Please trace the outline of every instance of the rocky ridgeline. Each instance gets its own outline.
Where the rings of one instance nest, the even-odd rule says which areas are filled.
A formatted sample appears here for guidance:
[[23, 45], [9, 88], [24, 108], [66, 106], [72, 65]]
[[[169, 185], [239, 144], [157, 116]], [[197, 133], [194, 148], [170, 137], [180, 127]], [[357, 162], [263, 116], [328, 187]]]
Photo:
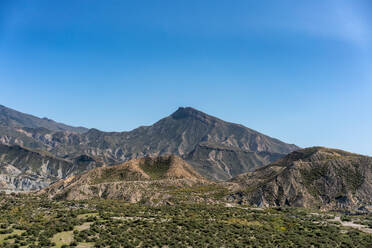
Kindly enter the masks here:
[[145, 202], [152, 204], [163, 204], [172, 201], [173, 196], [171, 192], [176, 192], [178, 190], [206, 185], [215, 184], [204, 178], [199, 174], [186, 162], [177, 156], [173, 155], [168, 156], [150, 157], [135, 159], [116, 166], [102, 167], [94, 169], [77, 176], [73, 176], [59, 181], [40, 191], [39, 194], [45, 194], [49, 197], [54, 199], [75, 200], [82, 200], [98, 198], [118, 199], [125, 200], [132, 203]]
[[190, 163], [193, 168], [203, 176], [213, 180], [224, 180], [229, 179], [241, 173], [247, 172], [268, 164], [294, 150], [299, 148], [294, 145], [290, 145], [240, 125], [226, 122], [192, 108], [180, 108], [174, 113], [150, 126], [143, 126], [128, 132], [104, 132], [94, 129], [75, 128], [46, 119], [42, 119], [15, 111], [1, 106], [0, 110], [0, 143], [8, 145], [17, 145], [33, 150], [45, 151], [58, 158], [72, 160], [82, 155], [86, 155], [107, 165], [112, 165], [138, 158], [149, 156], [158, 156], [170, 154], [178, 155]]
[[229, 200], [236, 202], [266, 207], [267, 206], [283, 206], [306, 207], [325, 209], [363, 209], [372, 206], [372, 158], [339, 150], [320, 147], [313, 147], [293, 152], [271, 164], [255, 171], [240, 175], [230, 181], [240, 185], [241, 188], [230, 195]]
[[372, 184], [372, 158], [334, 149], [316, 147], [299, 150], [297, 146], [284, 143], [237, 124], [229, 123], [191, 108], [180, 108], [171, 115], [150, 126], [143, 126], [129, 132], [104, 132], [94, 129], [75, 128], [46, 119], [41, 119], [0, 106], [0, 167], [0, 191], [31, 191], [38, 190], [52, 198], [74, 200], [97, 198], [122, 199], [132, 202], [144, 202], [150, 204], [169, 204], [181, 201], [198, 202], [226, 202], [252, 205], [261, 207], [276, 206], [289, 206], [328, 209], [367, 209], [371, 206]]
[[227, 182], [215, 182], [205, 179], [192, 168], [187, 162], [176, 156], [171, 156], [136, 159], [116, 166], [96, 168], [79, 176], [71, 177], [60, 181], [41, 191], [50, 197], [56, 199], [79, 200], [97, 198], [119, 199], [131, 202], [140, 202], [159, 205], [176, 203], [180, 201], [193, 202], [198, 202], [244, 204], [252, 206], [263, 207], [281, 206], [313, 208], [327, 210], [336, 209], [349, 210], [368, 211], [372, 205], [371, 195], [372, 191], [372, 158], [338, 150], [319, 147], [314, 147], [293, 152], [271, 164], [255, 171], [240, 175]]

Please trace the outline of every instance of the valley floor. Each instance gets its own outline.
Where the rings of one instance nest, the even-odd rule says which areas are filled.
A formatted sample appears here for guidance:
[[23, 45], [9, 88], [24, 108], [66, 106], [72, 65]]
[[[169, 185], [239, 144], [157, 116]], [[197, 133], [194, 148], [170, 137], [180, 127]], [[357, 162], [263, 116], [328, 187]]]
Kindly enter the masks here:
[[[27, 195], [9, 195], [1, 194], [0, 199], [0, 247], [372, 247], [372, 234], [363, 231], [372, 229], [372, 215], [349, 216], [331, 212], [320, 212], [299, 208], [278, 208], [258, 209], [242, 206], [215, 204], [180, 204], [156, 207], [110, 200], [68, 201], [52, 201], [46, 198]], [[353, 222], [359, 229], [341, 225]]]

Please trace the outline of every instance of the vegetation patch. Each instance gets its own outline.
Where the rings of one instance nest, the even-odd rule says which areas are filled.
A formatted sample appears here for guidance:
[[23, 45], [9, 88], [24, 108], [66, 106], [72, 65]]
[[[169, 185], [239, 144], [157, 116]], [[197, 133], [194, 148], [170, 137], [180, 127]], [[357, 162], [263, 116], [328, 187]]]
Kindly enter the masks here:
[[233, 218], [231, 218], [227, 220], [226, 223], [231, 224], [238, 224], [248, 226], [262, 226], [262, 224], [260, 222], [256, 221], [249, 221], [245, 219]]
[[73, 238], [73, 233], [72, 231], [69, 231], [65, 232], [61, 232], [54, 235], [51, 240], [53, 245], [54, 243], [55, 245], [55, 247], [62, 247], [62, 245], [70, 245], [71, 242], [72, 244]]
[[[372, 241], [372, 235], [356, 230], [344, 230], [341, 226], [330, 223], [328, 215], [318, 213], [310, 214], [306, 209], [292, 208], [271, 208], [259, 211], [246, 207], [227, 207], [216, 204], [180, 204], [165, 206], [149, 206], [137, 204], [131, 204], [121, 201], [99, 199], [80, 201], [54, 201], [46, 198], [22, 195], [6, 195], [0, 203], [0, 230], [12, 228], [12, 233], [3, 234], [0, 248], [27, 247], [31, 248], [58, 247], [165, 247], [302, 247], [371, 247]], [[372, 215], [354, 216], [353, 221], [371, 223]], [[187, 193], [210, 192], [208, 188], [201, 187]]]
[[106, 183], [110, 182], [129, 181], [134, 181], [142, 179], [141, 175], [138, 173], [132, 171], [125, 167], [126, 168], [119, 168], [115, 167], [109, 168], [111, 167], [107, 167], [102, 170], [101, 171], [102, 174], [95, 176], [93, 180], [92, 184]]
[[163, 179], [165, 175], [168, 171], [170, 167], [171, 162], [171, 158], [160, 158], [162, 157], [155, 159], [155, 162], [150, 159], [145, 159], [145, 161], [139, 165], [142, 170], [152, 178], [150, 179], [156, 180]]
[[361, 187], [364, 182], [365, 178], [363, 174], [356, 168], [342, 167], [338, 169], [338, 174], [343, 177], [346, 183], [346, 187], [354, 192]]
[[93, 217], [98, 216], [98, 213], [88, 213], [84, 214], [81, 214], [76, 217], [80, 219], [85, 219], [89, 217]]
[[187, 197], [192, 196], [208, 197], [215, 200], [220, 200], [227, 195], [228, 195], [228, 190], [224, 187], [217, 185], [209, 184], [207, 185], [198, 185], [190, 187], [175, 188], [171, 189], [169, 193], [174, 196], [176, 197], [180, 197], [183, 199], [189, 198]]
[[327, 164], [322, 164], [315, 167], [310, 169], [311, 170], [306, 169], [302, 169], [300, 170], [302, 178], [303, 178], [306, 185], [307, 186], [309, 186], [313, 184], [314, 182], [315, 181], [327, 176], [328, 171], [328, 167]]
[[[0, 245], [6, 243], [14, 243], [14, 240], [25, 232], [24, 230], [20, 230], [9, 228], [11, 229], [5, 229], [6, 231], [6, 233], [0, 234]], [[0, 231], [4, 231], [4, 229], [0, 229]]]

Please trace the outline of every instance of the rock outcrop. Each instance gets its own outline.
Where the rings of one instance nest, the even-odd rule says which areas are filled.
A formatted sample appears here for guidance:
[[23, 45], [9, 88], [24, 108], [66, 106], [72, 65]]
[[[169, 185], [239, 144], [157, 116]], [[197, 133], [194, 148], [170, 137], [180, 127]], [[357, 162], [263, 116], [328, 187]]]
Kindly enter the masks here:
[[253, 205], [262, 206], [289, 206], [328, 209], [354, 209], [372, 205], [372, 158], [339, 150], [320, 147], [313, 147], [293, 152], [286, 156], [269, 165], [251, 172], [240, 175], [230, 181], [240, 185], [240, 189], [231, 194], [228, 198], [231, 201]]
[[38, 190], [47, 186], [52, 183], [69, 175], [78, 174], [82, 172], [102, 165], [103, 164], [85, 156], [81, 156], [74, 159], [73, 160], [58, 158], [46, 152], [30, 150], [19, 146], [9, 146], [0, 144], [0, 190], [7, 191], [29, 191]]
[[184, 161], [178, 156], [170, 155], [171, 156], [149, 157], [136, 159], [114, 166], [96, 168], [78, 176], [74, 176], [61, 180], [38, 192], [41, 194], [47, 194], [50, 198], [72, 200], [81, 200], [97, 198], [119, 199], [128, 201], [133, 203], [138, 202], [154, 202], [165, 201], [173, 196], [166, 192], [179, 188], [185, 188], [197, 185], [212, 184], [207, 180], [197, 173], [188, 163]]

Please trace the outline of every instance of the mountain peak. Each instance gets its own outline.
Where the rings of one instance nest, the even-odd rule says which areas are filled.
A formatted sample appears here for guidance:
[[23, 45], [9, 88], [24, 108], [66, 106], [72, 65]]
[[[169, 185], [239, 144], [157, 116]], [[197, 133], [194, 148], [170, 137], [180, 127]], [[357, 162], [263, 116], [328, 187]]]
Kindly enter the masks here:
[[216, 119], [214, 120], [218, 119], [216, 118], [198, 110], [194, 108], [190, 107], [179, 107], [177, 111], [172, 114], [171, 117], [175, 119], [191, 118], [202, 119], [202, 120], [209, 119]]

